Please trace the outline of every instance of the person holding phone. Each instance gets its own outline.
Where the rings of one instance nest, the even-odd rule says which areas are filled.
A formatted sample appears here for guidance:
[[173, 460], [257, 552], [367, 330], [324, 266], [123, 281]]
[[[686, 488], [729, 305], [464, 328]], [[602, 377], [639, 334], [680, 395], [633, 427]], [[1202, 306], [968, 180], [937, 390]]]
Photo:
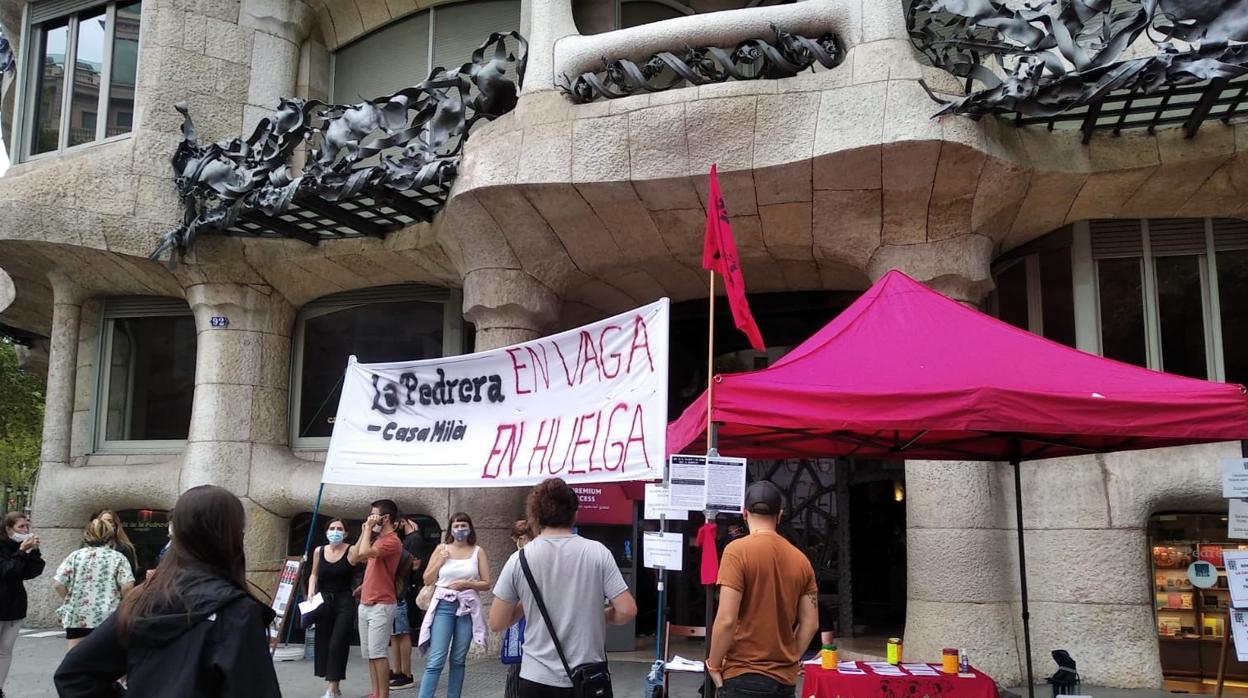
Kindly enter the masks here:
[[27, 596], [23, 582], [37, 577], [44, 572], [45, 562], [41, 556], [39, 539], [31, 532], [29, 519], [21, 512], [13, 511], [3, 517], [3, 537], [0, 541], [0, 698], [4, 696], [3, 688], [11, 665], [13, 648], [27, 613]]

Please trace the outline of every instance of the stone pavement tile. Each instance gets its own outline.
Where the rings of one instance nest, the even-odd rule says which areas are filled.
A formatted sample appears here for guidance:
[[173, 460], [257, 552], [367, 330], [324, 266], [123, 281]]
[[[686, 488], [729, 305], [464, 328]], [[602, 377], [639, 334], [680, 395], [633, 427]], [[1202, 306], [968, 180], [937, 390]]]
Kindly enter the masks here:
[[[66, 641], [61, 633], [54, 637], [36, 637], [37, 631], [24, 631], [16, 643], [12, 668], [4, 687], [6, 695], [15, 698], [54, 698], [56, 694], [52, 682], [52, 675], [66, 652]], [[496, 659], [469, 659], [463, 693], [464, 698], [489, 698], [502, 695], [507, 668]], [[308, 661], [277, 662], [276, 670], [285, 698], [320, 698], [325, 693], [325, 683], [314, 676], [312, 662]], [[612, 664], [615, 694], [623, 698], [643, 695], [644, 681], [649, 663], [615, 660]], [[340, 684], [344, 698], [366, 698], [369, 693], [366, 665], [354, 646], [347, 666], [347, 678]], [[695, 677], [680, 676], [673, 689], [672, 696], [697, 696], [698, 683]], [[416, 698], [418, 691], [414, 688], [391, 692], [395, 698]], [[418, 656], [413, 663], [413, 671], [418, 684], [423, 668], [423, 662]], [[438, 698], [445, 697], [446, 670], [444, 670], [437, 694]]]

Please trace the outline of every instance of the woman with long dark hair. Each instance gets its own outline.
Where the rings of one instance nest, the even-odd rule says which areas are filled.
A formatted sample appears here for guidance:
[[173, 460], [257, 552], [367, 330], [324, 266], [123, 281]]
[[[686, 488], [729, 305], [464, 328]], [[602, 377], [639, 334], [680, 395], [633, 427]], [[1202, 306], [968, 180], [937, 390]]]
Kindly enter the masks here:
[[423, 577], [424, 584], [435, 584], [434, 595], [420, 630], [419, 648], [428, 655], [418, 698], [433, 698], [439, 678], [449, 656], [450, 666], [447, 687], [447, 698], [460, 698], [463, 685], [466, 659], [471, 641], [485, 647], [486, 627], [478, 592], [490, 589], [490, 567], [484, 550], [477, 546], [475, 530], [470, 515], [460, 512], [451, 516], [444, 542], [435, 551]]
[[278, 698], [281, 694], [269, 652], [267, 630], [275, 614], [246, 590], [243, 538], [245, 518], [240, 499], [221, 487], [206, 485], [187, 490], [178, 500], [170, 517], [171, 547], [149, 581], [127, 596], [119, 609], [64, 658], [53, 679], [60, 698], [86, 698], [111, 695], [114, 682], [126, 675], [129, 698], [165, 697], [210, 698], [243, 695], [258, 698]]
[[342, 519], [331, 519], [326, 529], [327, 544], [313, 550], [312, 567], [308, 587], [308, 598], [314, 597], [318, 592], [322, 596], [323, 606], [317, 618], [314, 660], [314, 675], [325, 679], [328, 685], [324, 698], [335, 698], [341, 695], [339, 683], [344, 679], [350, 645], [351, 633], [356, 623], [356, 603], [352, 593], [356, 569], [347, 558], [346, 525]]

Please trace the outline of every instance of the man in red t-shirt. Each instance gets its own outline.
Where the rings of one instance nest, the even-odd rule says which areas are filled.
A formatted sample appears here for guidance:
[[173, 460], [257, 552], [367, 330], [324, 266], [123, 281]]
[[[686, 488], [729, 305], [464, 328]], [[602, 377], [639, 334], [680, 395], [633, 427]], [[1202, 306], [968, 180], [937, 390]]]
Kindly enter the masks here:
[[364, 523], [359, 540], [348, 549], [348, 561], [353, 565], [367, 561], [360, 597], [358, 620], [362, 655], [368, 661], [372, 694], [376, 698], [389, 698], [389, 675], [388, 648], [397, 601], [395, 585], [395, 573], [402, 549], [401, 543], [395, 533], [395, 526], [399, 518], [396, 504], [387, 498], [373, 502], [371, 512]]

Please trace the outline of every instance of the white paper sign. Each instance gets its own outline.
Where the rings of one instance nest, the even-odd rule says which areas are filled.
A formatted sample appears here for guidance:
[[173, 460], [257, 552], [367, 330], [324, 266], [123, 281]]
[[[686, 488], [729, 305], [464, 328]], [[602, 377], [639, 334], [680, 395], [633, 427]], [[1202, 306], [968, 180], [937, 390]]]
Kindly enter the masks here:
[[322, 479], [323, 483], [397, 487], [489, 487], [530, 485], [555, 476], [573, 483], [661, 479], [666, 446], [668, 367], [669, 301], [663, 300], [575, 330], [496, 350], [422, 361], [348, 365]]
[[1248, 459], [1228, 459], [1221, 460], [1222, 467], [1223, 497], [1228, 498], [1248, 498]]
[[644, 532], [643, 543], [643, 566], [649, 568], [661, 568], [671, 571], [681, 571], [683, 556], [683, 538], [681, 533], [675, 532]]
[[1228, 500], [1228, 537], [1234, 539], [1248, 539], [1248, 500], [1233, 498]]
[[644, 520], [658, 520], [664, 516], [670, 520], [688, 520], [688, 510], [671, 508], [669, 504], [670, 500], [668, 486], [662, 483], [646, 483], [645, 488], [644, 511]]
[[1240, 662], [1248, 661], [1248, 611], [1231, 610], [1230, 614], [1231, 628], [1232, 635], [1236, 649], [1237, 658]]
[[707, 480], [706, 509], [710, 511], [739, 513], [743, 510], [746, 478], [746, 458], [707, 457], [706, 482]]
[[702, 511], [706, 505], [706, 487], [707, 457], [694, 455], [671, 455], [669, 459], [669, 506], [687, 510]]
[[1222, 554], [1228, 578], [1228, 583], [1231, 596], [1232, 608], [1248, 608], [1248, 550], [1224, 550]]

